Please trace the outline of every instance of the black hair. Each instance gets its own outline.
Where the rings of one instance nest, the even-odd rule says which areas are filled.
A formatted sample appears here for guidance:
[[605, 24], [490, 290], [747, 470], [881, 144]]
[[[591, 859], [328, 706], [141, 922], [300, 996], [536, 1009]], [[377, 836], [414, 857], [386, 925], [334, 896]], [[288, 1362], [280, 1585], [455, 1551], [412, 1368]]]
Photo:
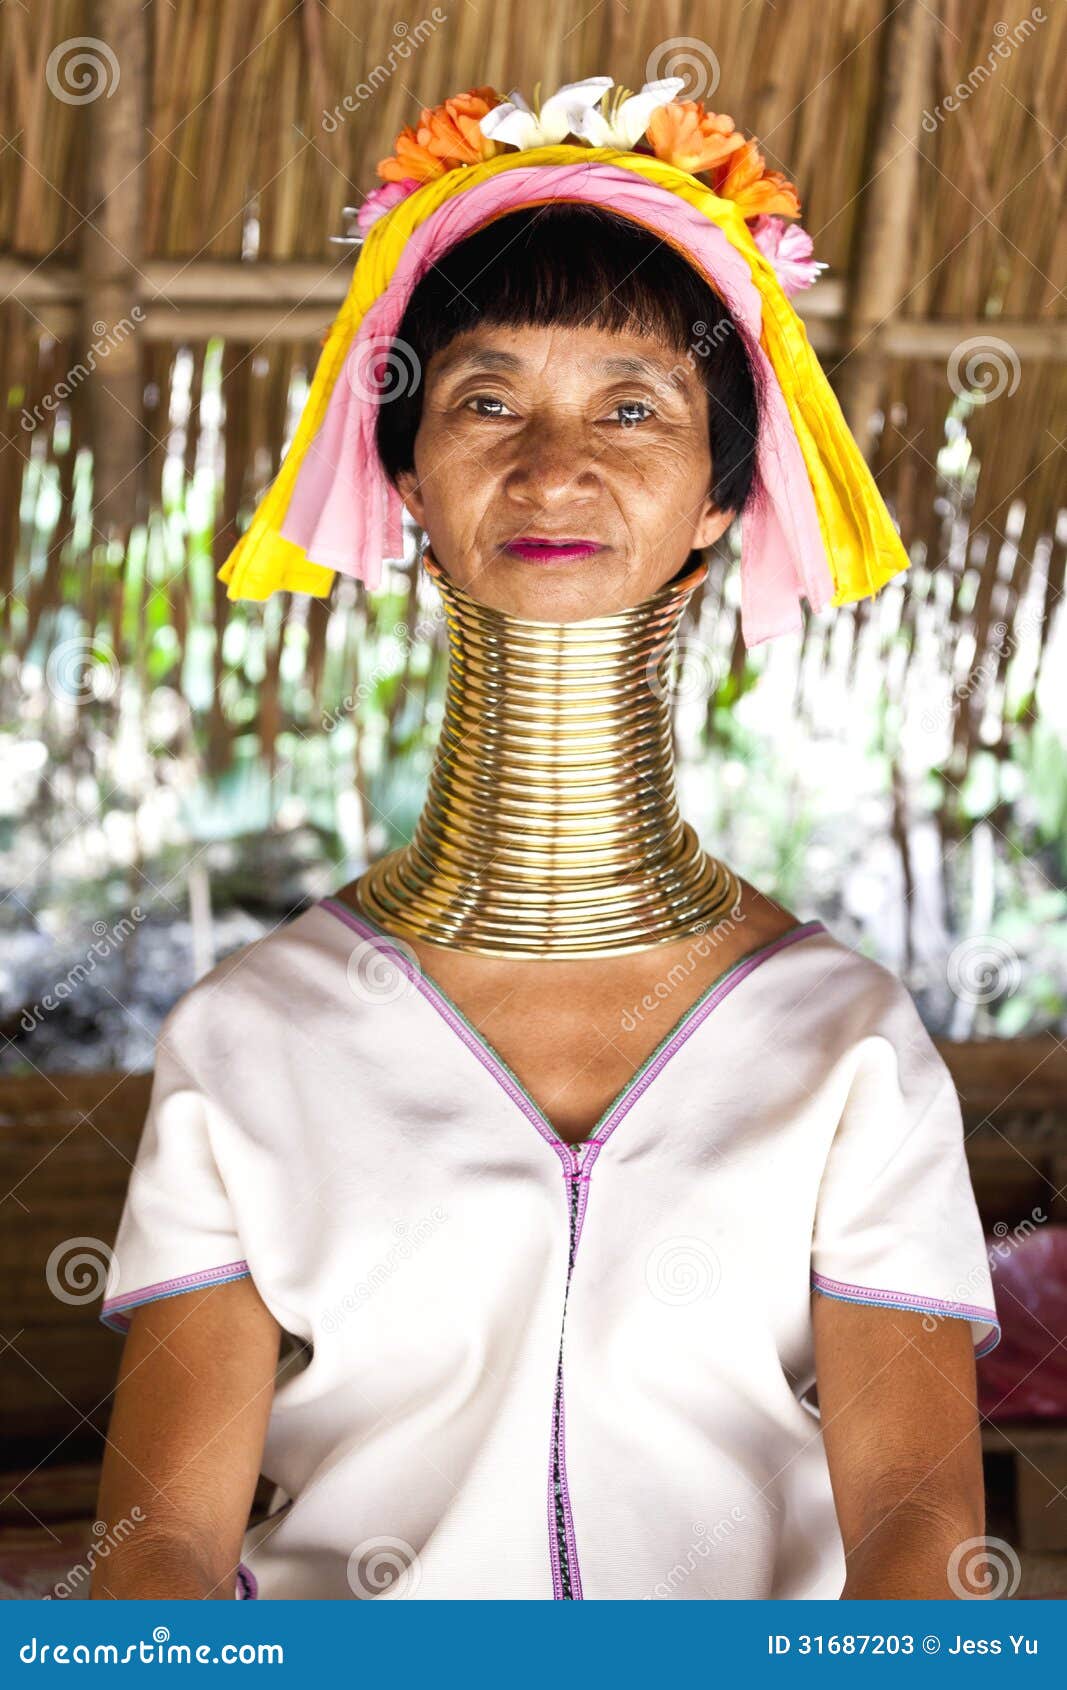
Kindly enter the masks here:
[[[760, 380], [746, 338], [724, 302], [700, 272], [667, 241], [630, 218], [604, 208], [563, 201], [512, 211], [490, 221], [451, 247], [416, 283], [394, 338], [404, 344], [403, 365], [425, 371], [432, 356], [460, 334], [482, 324], [506, 326], [589, 325], [656, 335], [691, 361], [707, 391], [712, 480], [710, 494], [718, 510], [740, 514], [756, 493], [756, 450], [762, 405]], [[421, 416], [423, 382], [401, 383], [396, 394], [377, 409], [376, 442], [382, 464], [394, 487], [399, 473], [414, 471], [414, 443]]]

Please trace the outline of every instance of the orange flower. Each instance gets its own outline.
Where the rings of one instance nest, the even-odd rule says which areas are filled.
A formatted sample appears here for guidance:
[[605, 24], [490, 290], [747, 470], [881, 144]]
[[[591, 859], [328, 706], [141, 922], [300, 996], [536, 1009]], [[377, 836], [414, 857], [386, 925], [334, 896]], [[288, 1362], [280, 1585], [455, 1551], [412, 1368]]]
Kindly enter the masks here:
[[479, 119], [503, 100], [493, 88], [481, 87], [450, 98], [435, 108], [423, 108], [417, 127], [405, 126], [395, 140], [395, 156], [380, 161], [376, 167], [377, 174], [387, 181], [401, 181], [406, 178], [426, 182], [459, 165], [478, 163], [504, 150], [503, 144], [492, 140], [480, 131]]
[[679, 168], [695, 174], [721, 164], [745, 145], [743, 136], [735, 130], [731, 117], [707, 112], [701, 101], [673, 101], [656, 109], [652, 114], [645, 134], [656, 157]]
[[737, 203], [746, 219], [763, 214], [778, 213], [787, 216], [800, 216], [801, 206], [795, 187], [779, 172], [766, 170], [764, 160], [754, 141], [749, 141], [714, 172], [713, 183], [716, 193]]

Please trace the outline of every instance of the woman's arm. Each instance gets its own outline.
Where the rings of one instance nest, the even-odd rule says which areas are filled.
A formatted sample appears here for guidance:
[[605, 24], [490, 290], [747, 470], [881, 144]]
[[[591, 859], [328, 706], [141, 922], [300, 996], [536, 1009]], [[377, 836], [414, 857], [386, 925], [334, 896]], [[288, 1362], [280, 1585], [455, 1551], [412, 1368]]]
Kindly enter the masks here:
[[282, 1332], [248, 1277], [143, 1304], [132, 1313], [125, 1342], [103, 1464], [97, 1511], [113, 1545], [95, 1564], [91, 1587], [92, 1598], [158, 1598], [233, 1599], [240, 1551], [259, 1474]]
[[812, 1306], [818, 1400], [835, 1505], [845, 1549], [847, 1573], [842, 1599], [945, 1599], [960, 1596], [963, 1567], [950, 1578], [950, 1557], [959, 1544], [985, 1533], [984, 1487], [972, 1334], [968, 1320], [943, 1316], [925, 1331], [923, 1314], [855, 1304], [814, 1293]]

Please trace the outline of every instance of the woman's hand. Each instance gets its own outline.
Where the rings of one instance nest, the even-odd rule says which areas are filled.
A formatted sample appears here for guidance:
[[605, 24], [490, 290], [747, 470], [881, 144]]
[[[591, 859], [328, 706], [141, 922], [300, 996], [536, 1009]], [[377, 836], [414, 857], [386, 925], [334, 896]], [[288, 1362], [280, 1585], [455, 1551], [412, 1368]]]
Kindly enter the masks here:
[[281, 1330], [248, 1277], [146, 1303], [132, 1312], [126, 1336], [103, 1464], [97, 1511], [114, 1542], [107, 1556], [95, 1562], [91, 1598], [233, 1599], [240, 1551], [257, 1482], [274, 1386]]
[[813, 1293], [813, 1317], [817, 1387], [823, 1435], [847, 1570], [842, 1599], [946, 1599], [961, 1596], [961, 1572], [949, 1570], [953, 1552], [961, 1543], [985, 1533], [984, 1487], [972, 1332], [968, 1320], [857, 1304]]

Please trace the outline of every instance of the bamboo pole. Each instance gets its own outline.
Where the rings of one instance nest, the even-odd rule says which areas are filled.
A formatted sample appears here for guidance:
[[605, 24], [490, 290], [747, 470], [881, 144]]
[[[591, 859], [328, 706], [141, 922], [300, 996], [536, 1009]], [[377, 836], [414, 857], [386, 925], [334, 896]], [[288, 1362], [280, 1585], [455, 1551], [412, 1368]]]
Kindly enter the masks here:
[[145, 104], [148, 68], [146, 11], [139, 0], [94, 0], [90, 8], [90, 33], [113, 53], [118, 74], [110, 74], [102, 65], [101, 92], [83, 108], [88, 131], [86, 220], [81, 231], [81, 355], [94, 366], [86, 388], [94, 482], [94, 521], [98, 537], [125, 543], [138, 513], [138, 493], [144, 481], [136, 469], [143, 455], [141, 341], [134, 312], [139, 290], [140, 242], [145, 192]]
[[908, 283], [909, 262], [916, 211], [922, 115], [930, 82], [940, 0], [888, 0], [882, 39], [882, 89], [871, 138], [870, 157], [855, 221], [851, 284], [838, 393], [850, 429], [865, 452], [870, 448], [870, 421], [880, 402], [886, 373], [885, 326], [896, 316]]

